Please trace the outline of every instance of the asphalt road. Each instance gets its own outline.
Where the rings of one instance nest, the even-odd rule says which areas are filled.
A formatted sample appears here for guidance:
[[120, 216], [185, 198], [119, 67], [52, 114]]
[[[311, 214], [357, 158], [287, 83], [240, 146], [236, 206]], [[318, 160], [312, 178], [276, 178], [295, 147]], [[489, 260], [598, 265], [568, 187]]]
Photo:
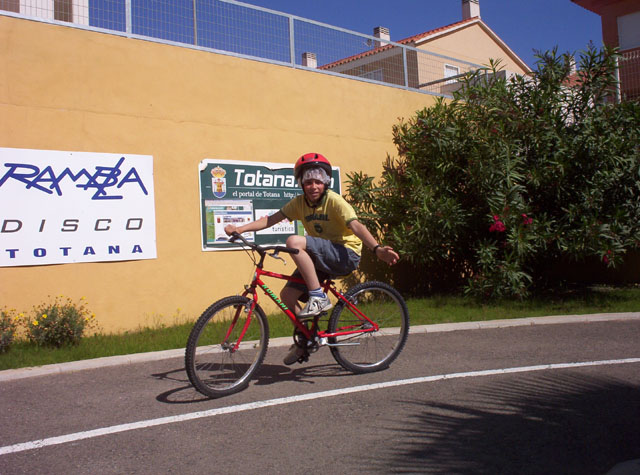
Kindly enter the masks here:
[[206, 399], [190, 388], [181, 357], [112, 366], [102, 364], [93, 369], [27, 377], [0, 377], [0, 473], [94, 474], [223, 473], [378, 473], [605, 474], [620, 462], [640, 459], [640, 318], [438, 332], [412, 333], [404, 352], [388, 370], [368, 375], [346, 374], [323, 348], [307, 364], [288, 367], [281, 363], [287, 347], [272, 345], [258, 378], [242, 393], [216, 400]]

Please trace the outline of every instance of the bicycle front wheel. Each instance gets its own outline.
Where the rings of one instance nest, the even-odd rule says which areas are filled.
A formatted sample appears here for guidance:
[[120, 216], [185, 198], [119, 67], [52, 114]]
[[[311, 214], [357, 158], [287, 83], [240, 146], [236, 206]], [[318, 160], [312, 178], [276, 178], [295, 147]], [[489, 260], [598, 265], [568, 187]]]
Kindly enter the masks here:
[[263, 311], [258, 305], [250, 312], [251, 301], [247, 297], [231, 296], [220, 300], [212, 305], [203, 313], [194, 326], [188, 339], [185, 356], [185, 366], [190, 381], [199, 392], [210, 397], [219, 397], [235, 393], [247, 387], [251, 378], [260, 366], [266, 354], [268, 344], [269, 332], [267, 319]]
[[330, 317], [328, 328], [329, 333], [346, 333], [341, 336], [336, 336], [329, 339], [330, 348], [334, 358], [344, 369], [356, 373], [368, 373], [385, 369], [395, 360], [402, 350], [407, 340], [409, 329], [409, 315], [404, 298], [392, 287], [382, 282], [372, 281], [358, 284], [347, 292], [344, 297], [379, 327], [377, 331], [365, 331], [373, 328], [372, 324], [365, 319], [343, 301], [339, 300]]

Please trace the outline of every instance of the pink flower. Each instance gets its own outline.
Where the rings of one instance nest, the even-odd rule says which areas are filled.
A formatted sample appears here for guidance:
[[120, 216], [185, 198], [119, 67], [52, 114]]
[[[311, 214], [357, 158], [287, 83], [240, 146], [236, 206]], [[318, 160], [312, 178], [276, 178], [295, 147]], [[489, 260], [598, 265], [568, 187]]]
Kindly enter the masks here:
[[525, 214], [523, 214], [521, 215], [523, 219], [523, 223], [525, 226], [528, 225], [532, 224], [533, 220], [533, 219], [529, 217]]
[[492, 232], [503, 232], [507, 229], [506, 228], [504, 224], [500, 219], [501, 218], [497, 215], [493, 215], [494, 223], [490, 226], [489, 231]]

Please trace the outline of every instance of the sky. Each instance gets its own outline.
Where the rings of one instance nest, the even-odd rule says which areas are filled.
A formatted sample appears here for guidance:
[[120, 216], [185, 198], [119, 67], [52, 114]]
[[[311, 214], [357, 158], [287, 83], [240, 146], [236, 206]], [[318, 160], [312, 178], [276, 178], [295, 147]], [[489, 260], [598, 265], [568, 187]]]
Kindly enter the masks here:
[[[559, 53], [575, 53], [586, 50], [591, 40], [597, 48], [602, 46], [602, 39], [600, 17], [568, 0], [480, 0], [480, 17], [530, 68], [535, 69], [535, 50], [546, 51], [557, 47]], [[372, 34], [374, 26], [384, 26], [389, 28], [392, 42], [462, 20], [461, 0], [245, 0], [246, 3], [309, 19], [361, 33]]]

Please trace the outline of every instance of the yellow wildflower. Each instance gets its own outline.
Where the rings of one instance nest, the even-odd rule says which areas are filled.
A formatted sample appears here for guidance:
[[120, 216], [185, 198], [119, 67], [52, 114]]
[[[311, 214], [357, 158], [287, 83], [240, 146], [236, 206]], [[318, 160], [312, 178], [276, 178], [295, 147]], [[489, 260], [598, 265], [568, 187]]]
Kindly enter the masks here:
[[48, 318], [47, 317], [47, 314], [43, 314], [42, 317], [44, 319]]
[[33, 326], [38, 326], [39, 324], [40, 323], [36, 320], [35, 319], [32, 323]]

